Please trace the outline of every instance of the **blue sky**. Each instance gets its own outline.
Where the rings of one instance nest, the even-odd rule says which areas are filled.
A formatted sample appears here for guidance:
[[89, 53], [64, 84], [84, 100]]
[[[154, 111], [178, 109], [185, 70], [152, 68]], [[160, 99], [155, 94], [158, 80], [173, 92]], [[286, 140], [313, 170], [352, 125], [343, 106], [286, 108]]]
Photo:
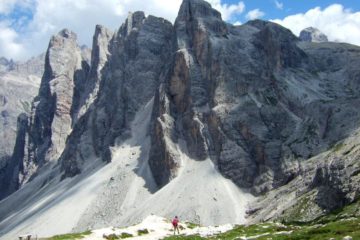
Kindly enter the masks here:
[[[318, 7], [325, 8], [335, 3], [342, 4], [345, 8], [354, 10], [355, 11], [360, 11], [360, 1], [354, 0], [342, 0], [338, 1], [328, 0], [278, 0], [277, 2], [282, 5], [282, 9], [277, 8], [276, 5], [275, 0], [243, 0], [246, 6], [246, 10], [256, 9], [257, 8], [266, 13], [262, 19], [274, 19], [285, 18], [286, 16], [293, 15], [299, 13], [303, 13], [313, 8]], [[239, 1], [233, 0], [226, 0], [225, 3], [230, 4], [234, 4]], [[244, 16], [239, 16], [239, 20], [244, 23], [246, 20]]]
[[[17, 60], [23, 60], [45, 51], [51, 36], [66, 27], [77, 33], [79, 44], [86, 44], [90, 46], [94, 29], [96, 24], [101, 24], [113, 30], [117, 29], [125, 19], [129, 11], [142, 10], [146, 13], [162, 17], [174, 21], [182, 0], [0, 0], [0, 55]], [[296, 35], [304, 28], [311, 26], [318, 28], [326, 34], [330, 40], [350, 43], [360, 45], [360, 3], [356, 0], [345, 0], [339, 1], [327, 0], [218, 0], [206, 0], [222, 13], [223, 19], [231, 23], [242, 24], [250, 19], [257, 18], [274, 21], [288, 28]]]

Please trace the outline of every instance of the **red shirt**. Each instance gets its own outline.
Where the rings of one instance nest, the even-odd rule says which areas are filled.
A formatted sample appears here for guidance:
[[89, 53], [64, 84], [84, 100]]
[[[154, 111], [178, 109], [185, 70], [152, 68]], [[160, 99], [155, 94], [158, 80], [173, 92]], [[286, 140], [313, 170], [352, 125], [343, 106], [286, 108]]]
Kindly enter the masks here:
[[176, 218], [175, 217], [172, 221], [173, 226], [176, 227], [178, 224], [179, 220]]

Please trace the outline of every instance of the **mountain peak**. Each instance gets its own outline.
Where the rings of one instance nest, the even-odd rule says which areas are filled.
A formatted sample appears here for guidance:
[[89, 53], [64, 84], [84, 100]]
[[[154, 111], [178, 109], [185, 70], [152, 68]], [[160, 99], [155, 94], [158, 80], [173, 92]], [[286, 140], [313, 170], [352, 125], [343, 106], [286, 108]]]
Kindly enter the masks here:
[[178, 18], [182, 19], [188, 17], [213, 17], [221, 19], [221, 13], [216, 10], [212, 8], [211, 4], [203, 0], [183, 0], [178, 14]]
[[300, 34], [299, 38], [303, 41], [312, 42], [328, 42], [328, 40], [327, 36], [318, 29], [313, 27], [308, 27], [301, 31]]
[[62, 30], [56, 35], [64, 38], [73, 39], [75, 39], [76, 41], [77, 37], [76, 33], [75, 33], [70, 30], [65, 28], [65, 29]]
[[[0, 88], [0, 131], [7, 134], [1, 139], [0, 150], [0, 239], [13, 239], [26, 232], [36, 233], [39, 237], [103, 227], [131, 225], [151, 214], [169, 217], [177, 215], [182, 219], [205, 225], [249, 223], [253, 221], [286, 219], [304, 221], [316, 219], [325, 213], [341, 207], [359, 197], [360, 115], [358, 108], [360, 101], [360, 47], [346, 44], [311, 44], [301, 41], [288, 29], [276, 23], [257, 20], [235, 27], [221, 20], [221, 14], [204, 0], [184, 0], [174, 25], [164, 19], [138, 12], [130, 13], [115, 35], [100, 25], [96, 26], [90, 61], [76, 42], [76, 34], [65, 28], [51, 39], [45, 61], [45, 69], [38, 94], [33, 100], [21, 98], [23, 88]], [[28, 114], [28, 119], [21, 115], [18, 125], [13, 115], [24, 111]], [[0, 84], [11, 82], [4, 75], [0, 75]], [[298, 213], [305, 200], [308, 211]], [[1, 130], [11, 130], [17, 127], [19, 131], [9, 133]], [[11, 136], [14, 143], [10, 147]]]

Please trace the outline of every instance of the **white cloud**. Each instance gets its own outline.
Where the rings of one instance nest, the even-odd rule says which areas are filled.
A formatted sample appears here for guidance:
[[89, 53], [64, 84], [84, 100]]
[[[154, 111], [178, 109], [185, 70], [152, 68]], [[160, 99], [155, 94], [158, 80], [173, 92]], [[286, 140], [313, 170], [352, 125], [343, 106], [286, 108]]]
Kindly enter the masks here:
[[245, 9], [245, 5], [243, 1], [240, 1], [236, 4], [232, 4], [230, 5], [226, 4], [222, 4], [220, 0], [208, 0], [209, 3], [222, 14], [222, 18], [226, 21], [231, 20], [232, 17], [239, 14], [243, 13]]
[[[97, 23], [105, 26], [112, 30], [118, 29], [125, 20], [129, 11], [133, 12], [138, 10], [143, 11], [147, 14], [159, 16], [173, 21], [176, 16], [182, 0], [149, 0], [149, 3], [144, 4], [142, 0], [65, 0], [58, 1], [56, 0], [0, 0], [2, 9], [8, 12], [12, 10], [14, 6], [19, 7], [28, 8], [29, 4], [24, 4], [32, 2], [33, 18], [26, 24], [25, 29], [21, 27], [21, 32], [17, 32], [7, 24], [0, 22], [2, 24], [1, 31], [8, 34], [1, 36], [0, 55], [19, 60], [23, 60], [45, 51], [47, 47], [50, 37], [58, 32], [63, 28], [67, 28], [77, 33], [79, 44], [86, 44], [91, 46], [92, 37]], [[21, 17], [11, 24], [11, 26], [15, 26], [20, 25]], [[14, 50], [22, 48], [22, 51]]]
[[239, 21], [237, 21], [233, 23], [234, 26], [238, 26], [243, 24]]
[[246, 16], [245, 17], [250, 20], [252, 20], [260, 18], [264, 16], [265, 14], [265, 13], [258, 9], [254, 9], [250, 11], [246, 14]]
[[0, 48], [1, 52], [4, 52], [4, 56], [8, 58], [16, 58], [14, 59], [21, 57], [21, 55], [23, 51], [23, 46], [17, 42], [18, 36], [18, 35], [13, 29], [9, 28], [6, 24], [2, 23], [0, 23]]
[[308, 27], [312, 26], [317, 28], [327, 35], [330, 41], [337, 41], [346, 42], [358, 45], [360, 45], [360, 12], [353, 12], [348, 9], [344, 9], [343, 5], [337, 4], [333, 4], [322, 10], [320, 7], [318, 7], [311, 9], [305, 13], [298, 14], [289, 16], [283, 19], [279, 19], [271, 20], [284, 26], [292, 31], [295, 35], [299, 35], [300, 31]]
[[0, 14], [8, 14], [13, 8], [16, 2], [16, 0], [1, 0], [0, 3]]
[[10, 13], [17, 7], [25, 8], [26, 9], [30, 9], [34, 7], [35, 0], [1, 0], [0, 3], [0, 14], [4, 15], [8, 15]]
[[283, 3], [278, 1], [279, 0], [275, 0], [275, 5], [277, 9], [283, 10]]
[[[0, 33], [4, 33], [0, 37], [0, 55], [19, 60], [23, 60], [45, 51], [47, 47], [50, 37], [58, 32], [63, 28], [67, 28], [77, 33], [79, 44], [86, 44], [91, 46], [92, 37], [96, 24], [100, 24], [105, 26], [112, 30], [117, 30], [125, 20], [129, 11], [133, 12], [139, 10], [152, 15], [159, 16], [174, 22], [181, 4], [182, 0], [147, 0], [145, 5], [143, 0], [37, 0], [0, 0], [0, 13], [8, 14], [15, 8], [21, 7], [33, 11], [33, 18], [24, 25], [20, 17], [15, 21], [11, 25], [0, 21]], [[245, 5], [241, 0], [236, 4], [223, 4], [221, 0], [208, 0], [212, 6], [221, 12], [224, 20], [232, 21], [236, 20], [236, 15], [240, 14], [245, 10]], [[14, 26], [16, 26], [16, 33]]]

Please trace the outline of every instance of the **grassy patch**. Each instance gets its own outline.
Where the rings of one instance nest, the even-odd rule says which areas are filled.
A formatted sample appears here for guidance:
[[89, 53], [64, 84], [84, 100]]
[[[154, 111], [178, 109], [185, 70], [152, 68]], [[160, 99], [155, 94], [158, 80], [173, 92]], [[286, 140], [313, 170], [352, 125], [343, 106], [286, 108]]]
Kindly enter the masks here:
[[162, 240], [175, 240], [179, 239], [192, 240], [200, 240], [207, 239], [198, 235], [191, 235], [187, 236], [181, 235], [175, 235], [173, 236], [167, 237]]
[[[346, 236], [350, 236], [354, 239], [360, 239], [360, 232], [359, 227], [360, 222], [359, 218], [354, 220], [333, 222], [323, 225], [313, 225], [301, 226], [299, 229], [295, 230], [289, 234], [282, 234], [270, 235], [271, 239], [278, 240], [320, 240], [325, 239], [327, 240], [331, 238], [342, 239]], [[256, 238], [262, 240], [268, 239], [270, 236], [264, 237]]]
[[129, 233], [123, 232], [122, 232], [119, 237], [123, 239], [125, 238], [129, 238], [134, 236], [133, 235]]
[[[167, 240], [183, 239], [186, 240], [201, 240], [205, 239], [216, 240], [230, 240], [246, 238], [261, 240], [328, 240], [332, 238], [337, 240], [341, 240], [346, 236], [351, 236], [353, 240], [360, 240], [360, 199], [353, 203], [329, 214], [318, 218], [309, 222], [286, 222], [283, 224], [270, 222], [246, 226], [240, 225], [227, 232], [207, 237], [202, 237], [199, 235], [189, 235], [191, 236], [178, 235], [170, 236], [162, 239]], [[83, 233], [75, 234], [58, 235], [48, 239], [49, 240], [72, 240], [81, 239], [92, 232], [88, 231]], [[129, 238], [134, 235], [124, 232], [119, 235], [114, 234], [104, 237], [111, 240]], [[299, 207], [294, 209], [294, 213], [299, 212], [298, 209], [302, 209], [306, 207], [309, 195], [304, 197], [303, 201], [299, 201]], [[150, 232], [146, 229], [138, 230], [138, 235], [148, 234]], [[188, 228], [199, 226], [196, 224], [187, 222], [186, 224]], [[296, 219], [294, 216], [292, 220]]]
[[191, 222], [186, 222], [186, 224], [187, 228], [192, 229], [197, 228], [195, 227], [199, 227], [199, 225]]
[[114, 234], [106, 235], [104, 233], [103, 238], [109, 240], [123, 239], [133, 237], [133, 235], [129, 233], [123, 232], [119, 235], [117, 235], [113, 233]]
[[337, 221], [322, 225], [317, 224], [313, 225], [303, 225], [299, 226], [295, 225], [280, 225], [272, 224], [264, 228], [264, 225], [239, 226], [225, 233], [205, 238], [198, 236], [175, 236], [164, 238], [168, 240], [177, 239], [187, 239], [191, 240], [208, 239], [216, 240], [214, 239], [229, 240], [247, 238], [262, 240], [270, 240], [268, 239], [277, 240], [327, 240], [331, 238], [338, 239], [342, 239], [346, 236], [350, 236], [354, 239], [360, 239], [360, 219]]
[[109, 240], [113, 240], [118, 239], [121, 237], [116, 235], [116, 234], [112, 234], [108, 235], [103, 235], [103, 238]]
[[[197, 235], [191, 236], [173, 236], [166, 238], [166, 240], [181, 239], [193, 240], [208, 239], [215, 240], [219, 239], [224, 240], [230, 240], [246, 238], [261, 240], [328, 240], [332, 238], [337, 240], [341, 240], [346, 236], [351, 236], [353, 240], [360, 240], [360, 200], [353, 203], [326, 216], [324, 216], [310, 222], [278, 224], [279, 223], [265, 223], [246, 226], [237, 226], [233, 229], [227, 232], [209, 237], [201, 237]], [[305, 198], [303, 202], [299, 204], [299, 209], [307, 204]]]
[[351, 204], [350, 204], [344, 207], [334, 211], [331, 213], [325, 216], [323, 216], [315, 220], [316, 223], [325, 224], [331, 222], [333, 222], [345, 220], [351, 218], [359, 218], [360, 216], [360, 199], [358, 199]]
[[86, 231], [86, 232], [70, 234], [58, 235], [54, 236], [50, 238], [45, 239], [47, 240], [73, 240], [82, 239], [88, 235], [92, 234], [91, 233], [91, 231]]
[[148, 229], [139, 229], [137, 232], [139, 236], [149, 234], [149, 233]]
[[219, 234], [215, 236], [210, 238], [211, 239], [222, 239], [227, 240], [234, 239], [240, 237], [245, 237], [266, 236], [270, 236], [273, 234], [278, 232], [289, 231], [293, 230], [293, 227], [280, 224], [272, 224], [267, 223], [269, 224], [258, 224], [247, 226], [238, 226], [231, 230], [225, 233]]

